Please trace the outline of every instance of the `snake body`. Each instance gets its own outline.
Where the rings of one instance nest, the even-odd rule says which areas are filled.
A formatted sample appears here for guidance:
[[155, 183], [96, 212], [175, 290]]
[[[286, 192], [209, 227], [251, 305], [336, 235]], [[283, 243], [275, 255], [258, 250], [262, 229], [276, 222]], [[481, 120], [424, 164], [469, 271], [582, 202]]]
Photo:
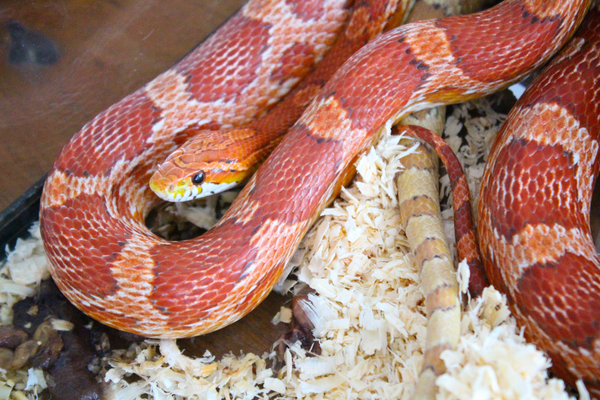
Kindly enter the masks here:
[[551, 358], [554, 372], [572, 384], [580, 378], [595, 397], [600, 398], [600, 261], [590, 232], [590, 206], [593, 188], [600, 166], [600, 11], [592, 9], [578, 32], [564, 49], [528, 89], [509, 115], [493, 145], [483, 179], [478, 208], [479, 241], [487, 275], [494, 286], [506, 294], [519, 326], [525, 327], [525, 335], [548, 353]]
[[[44, 189], [41, 211], [42, 234], [52, 266], [51, 273], [64, 294], [87, 314], [113, 327], [151, 337], [186, 337], [209, 332], [239, 319], [266, 297], [304, 234], [321, 211], [353, 175], [353, 161], [377, 139], [382, 126], [388, 125], [410, 112], [437, 104], [463, 101], [503, 88], [545, 62], [573, 33], [586, 12], [589, 0], [559, 1], [508, 0], [495, 8], [470, 16], [420, 22], [397, 28], [369, 43], [339, 69], [264, 164], [250, 180], [227, 213], [214, 228], [198, 239], [173, 243], [155, 237], [143, 225], [144, 216], [155, 203], [146, 182], [158, 162], [169, 152], [186, 122], [175, 123], [178, 106], [185, 107], [191, 96], [184, 90], [186, 79], [178, 77], [179, 66], [94, 119], [67, 145], [55, 163]], [[203, 79], [188, 71], [188, 82]], [[194, 123], [202, 118], [197, 113]], [[168, 125], [179, 129], [164, 129]]]

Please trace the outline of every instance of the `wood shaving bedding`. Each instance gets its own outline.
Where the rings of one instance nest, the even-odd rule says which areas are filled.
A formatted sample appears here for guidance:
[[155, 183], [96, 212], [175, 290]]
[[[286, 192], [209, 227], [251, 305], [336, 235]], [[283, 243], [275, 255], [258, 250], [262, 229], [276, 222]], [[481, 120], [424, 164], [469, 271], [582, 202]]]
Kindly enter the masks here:
[[[283, 368], [274, 370], [275, 353], [228, 355], [218, 360], [207, 352], [200, 358], [191, 358], [182, 353], [173, 340], [149, 340], [125, 350], [113, 350], [109, 369], [104, 378], [107, 384], [107, 399], [134, 399], [410, 399], [419, 373], [426, 330], [426, 319], [418, 272], [410, 255], [406, 238], [400, 227], [394, 176], [402, 166], [402, 157], [414, 150], [398, 145], [399, 138], [386, 135], [377, 145], [358, 160], [356, 180], [329, 209], [324, 210], [321, 217], [305, 237], [290, 263], [297, 278], [281, 282], [280, 288], [297, 290], [306, 285], [312, 289], [310, 311], [322, 352], [318, 357], [293, 344], [286, 350]], [[436, 380], [440, 389], [436, 399], [568, 399], [564, 384], [560, 379], [548, 379], [549, 360], [532, 345], [525, 342], [506, 306], [505, 298], [492, 288], [488, 288], [480, 300], [469, 301], [462, 318], [462, 335], [458, 347], [441, 354], [448, 371]], [[474, 108], [480, 111], [490, 106], [485, 99], [455, 107], [446, 124], [448, 140], [463, 162], [473, 191], [477, 192], [484, 159], [498, 125], [505, 116], [489, 111], [484, 112], [491, 117], [470, 123], [464, 117]], [[37, 225], [29, 242], [20, 242], [0, 271], [8, 279], [11, 272], [20, 277], [20, 269], [39, 271], [40, 240]], [[18, 295], [0, 292], [2, 324], [10, 322], [10, 306], [36, 284], [17, 285]], [[282, 309], [274, 318], [274, 323], [289, 321], [289, 309]], [[451, 214], [445, 211], [447, 233], [453, 238]], [[13, 263], [28, 251], [37, 261]], [[28, 372], [19, 371], [21, 388], [25, 388]], [[468, 274], [460, 273], [461, 286], [466, 289]], [[5, 371], [0, 371], [0, 381], [9, 382]], [[447, 177], [442, 179], [441, 193], [446, 192]], [[195, 215], [204, 225], [211, 218]], [[458, 136], [461, 129], [469, 131], [465, 139]], [[31, 399], [39, 386], [33, 391], [22, 391]], [[33, 274], [36, 282], [47, 272]], [[585, 388], [581, 389], [580, 399], [586, 398]]]
[[[6, 259], [0, 263], [0, 325], [7, 325], [12, 323], [12, 306], [19, 301], [35, 294], [35, 290], [40, 284], [42, 280], [49, 278], [48, 264], [39, 229], [39, 222], [34, 222], [29, 230], [29, 239], [17, 239], [14, 250], [6, 247]], [[0, 368], [0, 400], [7, 399], [37, 399], [39, 393], [48, 386], [42, 370], [34, 368], [13, 371]]]
[[548, 379], [547, 370], [550, 366], [550, 362], [534, 345], [526, 343], [507, 307], [505, 297], [490, 286], [484, 290], [482, 298], [471, 302], [463, 315], [461, 338], [457, 349], [446, 351], [441, 355], [448, 371], [437, 379], [436, 383], [441, 388], [438, 398], [451, 399], [569, 399], [563, 381], [555, 378]]

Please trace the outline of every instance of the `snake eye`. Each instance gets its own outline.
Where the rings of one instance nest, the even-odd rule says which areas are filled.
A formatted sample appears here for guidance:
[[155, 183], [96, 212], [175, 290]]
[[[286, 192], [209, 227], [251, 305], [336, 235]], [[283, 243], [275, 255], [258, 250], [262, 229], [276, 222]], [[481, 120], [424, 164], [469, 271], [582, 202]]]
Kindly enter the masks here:
[[205, 178], [205, 174], [201, 171], [199, 172], [193, 176], [191, 180], [193, 184], [198, 185], [202, 184], [204, 182]]

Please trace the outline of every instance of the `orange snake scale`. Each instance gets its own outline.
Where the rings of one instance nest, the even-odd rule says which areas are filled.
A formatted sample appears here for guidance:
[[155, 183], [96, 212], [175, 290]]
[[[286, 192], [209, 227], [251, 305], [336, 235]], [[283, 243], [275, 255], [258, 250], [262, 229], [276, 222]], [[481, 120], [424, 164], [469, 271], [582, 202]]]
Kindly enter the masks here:
[[[283, 54], [268, 49], [268, 23], [262, 23], [239, 14], [185, 60], [90, 121], [65, 147], [53, 166], [42, 196], [41, 227], [53, 277], [64, 294], [86, 314], [108, 325], [145, 336], [163, 338], [192, 336], [218, 329], [244, 316], [267, 296], [300, 241], [320, 212], [353, 175], [353, 162], [378, 139], [382, 126], [389, 125], [408, 113], [436, 105], [464, 101], [504, 88], [546, 62], [572, 35], [584, 17], [590, 1], [505, 0], [501, 5], [477, 14], [409, 24], [393, 30], [370, 42], [351, 58], [335, 74], [251, 180], [219, 223], [200, 238], [173, 243], [152, 235], [144, 225], [144, 218], [157, 201], [146, 182], [158, 163], [187, 138], [184, 129], [190, 125], [236, 126], [254, 117], [269, 104], [262, 100], [237, 107], [233, 98], [243, 90], [232, 86], [227, 73], [241, 67], [225, 55], [236, 57], [245, 43], [234, 39], [250, 37], [263, 52], [241, 70], [254, 75], [254, 68], [263, 68], [264, 53]], [[331, 1], [324, 1], [312, 11], [299, 0], [290, 10], [306, 9], [286, 25], [315, 20]], [[283, 9], [294, 1], [251, 1], [253, 15], [266, 14], [274, 3]], [[209, 114], [217, 107], [225, 107], [217, 119]], [[199, 63], [199, 55], [212, 62]], [[216, 91], [201, 92], [203, 85]]]

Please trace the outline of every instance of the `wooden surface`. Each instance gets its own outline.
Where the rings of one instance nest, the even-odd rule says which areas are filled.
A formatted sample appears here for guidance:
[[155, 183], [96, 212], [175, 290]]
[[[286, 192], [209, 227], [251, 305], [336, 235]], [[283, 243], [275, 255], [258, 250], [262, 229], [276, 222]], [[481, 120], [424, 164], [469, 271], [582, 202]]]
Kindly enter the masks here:
[[[81, 126], [102, 110], [170, 67], [242, 6], [243, 0], [5, 0], [0, 3], [0, 145], [0, 211], [7, 206], [48, 171], [62, 147]], [[46, 45], [53, 42], [58, 56], [52, 65], [40, 65], [54, 60], [42, 57], [36, 64], [35, 56], [19, 53], [19, 48], [33, 53], [40, 40]], [[15, 43], [10, 26], [19, 26], [27, 32], [25, 39]]]

